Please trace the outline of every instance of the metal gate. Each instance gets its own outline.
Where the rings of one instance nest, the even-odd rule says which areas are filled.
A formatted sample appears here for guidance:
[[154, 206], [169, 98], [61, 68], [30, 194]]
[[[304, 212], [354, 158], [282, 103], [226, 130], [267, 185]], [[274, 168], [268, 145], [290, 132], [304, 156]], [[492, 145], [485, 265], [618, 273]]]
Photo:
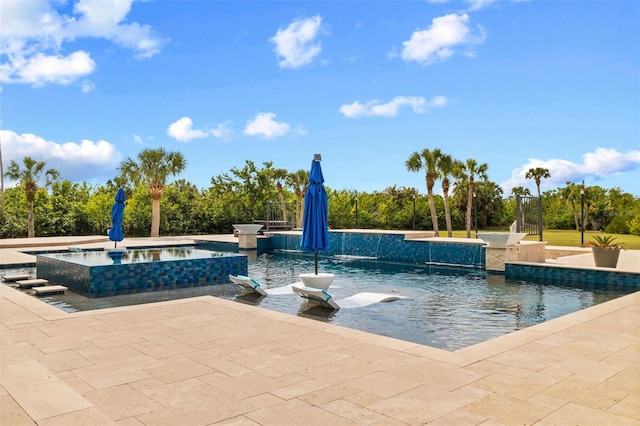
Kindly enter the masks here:
[[293, 222], [295, 221], [296, 213], [295, 202], [287, 203], [275, 202], [269, 201], [267, 204], [267, 216], [266, 220], [254, 220], [254, 223], [259, 224], [263, 224], [264, 228], [260, 231], [281, 230], [289, 230], [293, 229]]
[[525, 233], [528, 235], [539, 235], [539, 241], [543, 241], [542, 205], [542, 198], [534, 196], [526, 196], [516, 195], [516, 232], [521, 233]]

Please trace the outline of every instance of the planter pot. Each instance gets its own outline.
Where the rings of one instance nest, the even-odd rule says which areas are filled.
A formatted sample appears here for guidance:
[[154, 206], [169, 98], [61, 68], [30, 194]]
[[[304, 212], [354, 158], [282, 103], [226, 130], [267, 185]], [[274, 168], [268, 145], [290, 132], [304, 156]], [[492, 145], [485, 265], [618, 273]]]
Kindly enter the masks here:
[[621, 248], [615, 248], [592, 247], [592, 251], [596, 268], [597, 267], [603, 267], [616, 268]]

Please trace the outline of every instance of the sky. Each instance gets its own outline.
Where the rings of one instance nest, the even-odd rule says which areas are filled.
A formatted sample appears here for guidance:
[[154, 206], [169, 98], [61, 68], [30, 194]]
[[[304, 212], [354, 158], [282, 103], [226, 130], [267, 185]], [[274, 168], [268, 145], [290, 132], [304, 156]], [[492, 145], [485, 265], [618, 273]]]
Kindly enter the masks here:
[[202, 188], [209, 188], [212, 178], [252, 161], [259, 167], [268, 161], [291, 172], [309, 169], [314, 153], [321, 153], [325, 184], [330, 188], [372, 192], [396, 185], [426, 192], [424, 173], [408, 172], [405, 163], [413, 152], [436, 148], [462, 161], [471, 158], [488, 165], [487, 176], [509, 195], [513, 187], [523, 186], [536, 193], [535, 183], [524, 176], [534, 166], [548, 169], [552, 178], [542, 180], [542, 191], [563, 187], [569, 182], [613, 188], [640, 195], [640, 1], [492, 1], [344, 1], [0, 0], [0, 141], [5, 172], [10, 161], [30, 156], [58, 170], [64, 179], [100, 185], [115, 177], [121, 160], [135, 158], [144, 149], [161, 147], [184, 154], [188, 167], [178, 176]]

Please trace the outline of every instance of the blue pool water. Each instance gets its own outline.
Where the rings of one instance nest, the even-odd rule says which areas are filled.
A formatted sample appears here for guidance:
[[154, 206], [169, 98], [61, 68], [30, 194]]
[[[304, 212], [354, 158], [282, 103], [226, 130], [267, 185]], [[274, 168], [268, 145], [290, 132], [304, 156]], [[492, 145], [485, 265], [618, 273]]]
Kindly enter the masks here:
[[221, 257], [234, 256], [238, 255], [234, 253], [212, 251], [199, 249], [182, 247], [178, 248], [170, 248], [169, 247], [154, 249], [116, 250], [102, 250], [41, 254], [43, 256], [85, 266], [108, 266], [116, 264], [123, 264], [145, 263], [157, 261], [168, 261], [183, 260], [206, 259], [214, 257]]
[[[333, 311], [318, 307], [310, 309], [304, 300], [292, 293], [257, 298], [253, 295], [241, 295], [239, 287], [234, 284], [222, 284], [92, 299], [73, 293], [42, 298], [49, 303], [69, 312], [144, 303], [203, 295], [211, 295], [289, 314], [302, 316], [351, 328], [445, 349], [455, 350], [543, 322], [631, 293], [635, 289], [622, 287], [597, 288], [593, 286], [569, 287], [549, 283], [506, 280], [504, 276], [487, 274], [481, 270], [469, 268], [452, 268], [413, 264], [380, 262], [374, 260], [340, 256], [320, 257], [319, 272], [334, 273], [336, 278], [329, 291], [337, 301], [364, 291], [401, 296], [399, 300], [356, 308]], [[268, 289], [278, 288], [298, 281], [298, 274], [313, 272], [313, 256], [293, 253], [271, 253], [249, 260], [249, 275], [259, 281]], [[5, 270], [6, 274], [20, 272]]]

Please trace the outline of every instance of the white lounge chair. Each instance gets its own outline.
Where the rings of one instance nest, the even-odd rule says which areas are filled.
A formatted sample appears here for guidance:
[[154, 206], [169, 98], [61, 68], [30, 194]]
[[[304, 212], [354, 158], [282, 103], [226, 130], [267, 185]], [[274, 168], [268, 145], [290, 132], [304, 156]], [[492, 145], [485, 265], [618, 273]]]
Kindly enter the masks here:
[[294, 292], [299, 296], [313, 303], [332, 309], [337, 310], [341, 307], [335, 302], [330, 294], [325, 290], [316, 288], [298, 285], [295, 283], [291, 287]]
[[267, 296], [267, 292], [263, 289], [261, 284], [252, 278], [240, 275], [236, 276], [232, 275], [229, 275], [229, 279], [234, 283], [238, 285], [247, 292], [252, 292], [257, 293], [263, 296]]

